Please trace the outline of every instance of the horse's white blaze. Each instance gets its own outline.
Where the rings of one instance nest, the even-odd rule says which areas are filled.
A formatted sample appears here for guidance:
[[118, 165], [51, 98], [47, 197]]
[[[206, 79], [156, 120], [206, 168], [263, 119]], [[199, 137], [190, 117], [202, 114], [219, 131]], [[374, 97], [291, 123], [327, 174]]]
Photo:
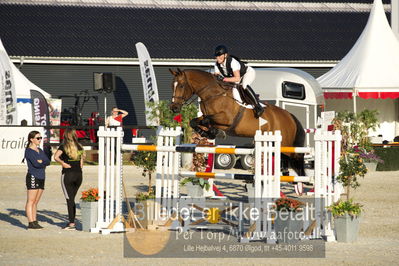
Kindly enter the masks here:
[[[173, 94], [173, 96], [175, 96], [176, 88], [178, 83], [176, 80], [174, 83]], [[174, 102], [175, 101], [175, 97], [172, 97], [172, 102]]]

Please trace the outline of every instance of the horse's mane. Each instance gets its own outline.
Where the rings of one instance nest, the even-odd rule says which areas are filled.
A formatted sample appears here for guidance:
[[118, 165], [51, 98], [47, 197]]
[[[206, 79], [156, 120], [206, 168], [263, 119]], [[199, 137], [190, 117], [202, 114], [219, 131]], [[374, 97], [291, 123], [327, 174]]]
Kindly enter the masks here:
[[187, 69], [183, 71], [186, 72], [193, 72], [197, 74], [201, 75], [208, 78], [213, 81], [218, 85], [225, 90], [228, 89], [232, 89], [233, 85], [229, 83], [226, 83], [217, 79], [212, 73], [205, 71], [197, 69]]
[[210, 78], [214, 78], [212, 74], [209, 72], [197, 69], [185, 69], [184, 72], [194, 72], [204, 76], [208, 76]]

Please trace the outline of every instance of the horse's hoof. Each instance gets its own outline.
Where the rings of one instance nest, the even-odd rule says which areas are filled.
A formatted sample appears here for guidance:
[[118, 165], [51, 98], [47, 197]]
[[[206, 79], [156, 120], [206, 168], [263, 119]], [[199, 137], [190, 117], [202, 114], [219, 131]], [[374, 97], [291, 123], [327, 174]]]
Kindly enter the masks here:
[[217, 135], [216, 133], [216, 137], [226, 139], [227, 135], [226, 134], [223, 130], [218, 130]]

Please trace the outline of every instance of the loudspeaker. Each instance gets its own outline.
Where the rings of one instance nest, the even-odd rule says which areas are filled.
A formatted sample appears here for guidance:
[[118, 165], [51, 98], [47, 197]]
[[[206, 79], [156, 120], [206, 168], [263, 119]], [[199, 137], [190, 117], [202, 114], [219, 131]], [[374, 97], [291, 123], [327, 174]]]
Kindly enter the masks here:
[[94, 73], [94, 91], [103, 92], [103, 91], [109, 93], [113, 92], [115, 89], [115, 78], [113, 74], [111, 73]]

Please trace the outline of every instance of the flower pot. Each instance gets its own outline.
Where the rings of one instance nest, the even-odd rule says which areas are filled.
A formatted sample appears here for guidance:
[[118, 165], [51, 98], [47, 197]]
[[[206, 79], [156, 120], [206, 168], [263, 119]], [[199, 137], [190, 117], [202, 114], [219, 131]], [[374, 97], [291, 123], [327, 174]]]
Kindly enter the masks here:
[[82, 201], [80, 202], [82, 225], [82, 231], [90, 232], [90, 229], [95, 227], [95, 224], [97, 220], [98, 216], [98, 202], [90, 202]]
[[276, 237], [277, 243], [287, 243], [291, 244], [299, 241], [303, 235], [301, 232], [303, 227], [303, 212], [283, 212], [277, 211], [276, 213], [277, 215], [274, 221], [274, 226]]
[[189, 169], [191, 169], [193, 164], [193, 153], [182, 153], [181, 156], [182, 168]]
[[195, 185], [190, 182], [185, 185], [187, 189], [187, 195], [193, 198], [200, 198], [204, 197], [204, 189], [199, 185], [195, 184]]
[[370, 172], [375, 172], [377, 167], [377, 163], [375, 162], [366, 162], [364, 163], [369, 173]]
[[334, 217], [334, 225], [336, 236], [337, 241], [340, 242], [355, 242], [357, 239], [358, 234], [359, 230], [359, 224], [360, 218], [358, 217], [353, 217], [347, 214], [343, 216]]

